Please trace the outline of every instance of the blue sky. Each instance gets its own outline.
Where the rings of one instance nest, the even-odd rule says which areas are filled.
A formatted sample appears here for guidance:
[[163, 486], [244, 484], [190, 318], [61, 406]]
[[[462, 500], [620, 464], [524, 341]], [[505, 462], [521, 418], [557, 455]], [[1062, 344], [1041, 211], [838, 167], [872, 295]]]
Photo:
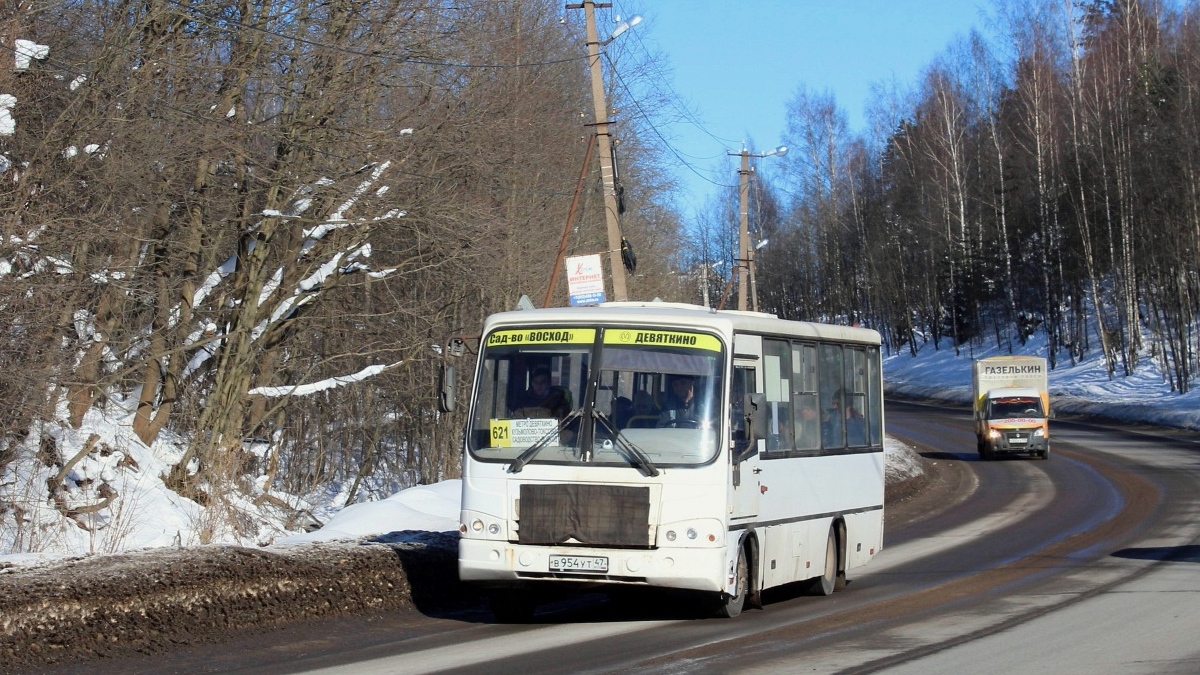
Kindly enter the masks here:
[[[688, 214], [717, 191], [713, 183], [735, 184], [737, 173], [720, 171], [725, 153], [740, 151], [744, 140], [755, 153], [779, 146], [785, 125], [785, 106], [802, 84], [814, 92], [832, 91], [855, 132], [864, 130], [863, 111], [873, 83], [893, 80], [907, 87], [915, 84], [922, 70], [959, 35], [966, 36], [972, 27], [982, 28], [993, 3], [989, 0], [908, 0], [835, 2], [831, 0], [614, 0], [611, 13], [643, 15], [643, 22], [617, 40], [629, 42], [620, 48], [664, 53], [668, 62], [661, 63], [672, 91], [692, 108], [703, 128], [680, 120], [660, 130], [682, 161], [676, 173], [686, 188], [678, 203]], [[610, 13], [598, 13], [601, 35], [611, 33]]]

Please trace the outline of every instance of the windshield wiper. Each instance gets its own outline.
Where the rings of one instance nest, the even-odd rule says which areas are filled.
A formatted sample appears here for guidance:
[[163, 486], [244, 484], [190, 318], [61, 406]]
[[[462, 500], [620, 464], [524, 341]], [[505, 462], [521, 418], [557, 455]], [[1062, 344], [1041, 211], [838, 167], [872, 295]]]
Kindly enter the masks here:
[[516, 473], [522, 470], [525, 465], [530, 461], [554, 438], [573, 420], [579, 417], [582, 413], [582, 409], [573, 411], [563, 418], [555, 428], [549, 431], [528, 448], [515, 458], [513, 462], [508, 469], [508, 473]]
[[614, 444], [618, 449], [619, 453], [643, 475], [647, 477], [653, 477], [659, 475], [659, 471], [647, 454], [617, 431], [604, 413], [597, 411], [593, 414], [613, 436]]

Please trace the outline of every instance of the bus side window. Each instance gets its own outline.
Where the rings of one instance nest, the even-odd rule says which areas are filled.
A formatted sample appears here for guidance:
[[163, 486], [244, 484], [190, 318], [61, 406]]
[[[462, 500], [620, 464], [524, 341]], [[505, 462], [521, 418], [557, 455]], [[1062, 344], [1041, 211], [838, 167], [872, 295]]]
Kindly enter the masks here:
[[767, 428], [765, 432], [767, 440], [767, 450], [789, 451], [793, 449], [794, 422], [792, 404], [793, 368], [790, 362], [791, 353], [790, 344], [786, 340], [763, 339], [763, 360], [765, 391], [767, 406]]
[[867, 363], [865, 350], [856, 348], [844, 348], [845, 372], [845, 397], [843, 403], [845, 407], [845, 419], [846, 441], [848, 446], [862, 446], [868, 444], [867, 421], [865, 417], [867, 413]]
[[792, 348], [792, 396], [794, 415], [794, 432], [797, 450], [815, 450], [820, 448], [821, 419], [818, 395], [818, 382], [817, 347], [813, 344], [794, 344]]
[[748, 394], [756, 393], [756, 371], [754, 367], [735, 366], [732, 384], [730, 426], [732, 433], [733, 448], [735, 456], [743, 451], [748, 447], [746, 413], [749, 405]]
[[844, 371], [842, 349], [841, 345], [833, 344], [822, 344], [819, 348], [819, 399], [821, 407], [822, 433], [822, 447], [826, 449], [835, 449], [845, 447], [844, 381]]

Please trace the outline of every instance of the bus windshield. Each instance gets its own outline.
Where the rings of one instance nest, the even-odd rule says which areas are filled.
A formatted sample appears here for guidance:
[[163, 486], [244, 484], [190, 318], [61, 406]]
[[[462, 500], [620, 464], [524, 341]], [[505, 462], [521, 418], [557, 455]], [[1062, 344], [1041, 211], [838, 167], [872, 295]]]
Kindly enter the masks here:
[[514, 463], [516, 471], [526, 464], [582, 464], [636, 466], [649, 476], [660, 466], [704, 464], [715, 458], [724, 417], [721, 404], [724, 387], [724, 347], [717, 337], [703, 332], [651, 330], [631, 327], [552, 327], [532, 329], [498, 329], [486, 336], [476, 384], [468, 449], [477, 460]]

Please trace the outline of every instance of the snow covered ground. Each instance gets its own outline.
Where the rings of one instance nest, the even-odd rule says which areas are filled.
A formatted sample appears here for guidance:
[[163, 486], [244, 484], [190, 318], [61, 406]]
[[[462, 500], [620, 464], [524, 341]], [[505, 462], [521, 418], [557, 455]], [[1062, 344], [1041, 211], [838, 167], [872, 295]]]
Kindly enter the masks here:
[[299, 534], [280, 539], [277, 544], [282, 545], [358, 538], [396, 532], [415, 531], [451, 532], [458, 529], [461, 482], [458, 478], [430, 485], [413, 487], [399, 492], [384, 500], [352, 504], [339, 511], [322, 527], [310, 533]]
[[[0, 568], [57, 558], [199, 543], [204, 532], [212, 543], [264, 546], [357, 538], [388, 533], [450, 532], [457, 529], [460, 481], [454, 480], [396, 491], [391, 497], [344, 506], [345, 486], [329, 486], [313, 495], [287, 495], [271, 492], [297, 509], [313, 513], [324, 526], [309, 534], [290, 520], [293, 510], [253, 506], [253, 494], [227, 498], [224, 508], [256, 523], [256, 533], [238, 536], [211, 512], [167, 489], [159, 477], [182, 451], [183, 444], [166, 439], [148, 447], [140, 443], [125, 424], [104, 418], [94, 410], [80, 430], [52, 429], [55, 434], [95, 435], [101, 451], [80, 461], [71, 470], [79, 484], [86, 486], [91, 477], [104, 475], [107, 482], [115, 483], [123, 501], [107, 515], [97, 515], [94, 531], [86, 531], [61, 516], [61, 511], [43, 499], [21, 504], [28, 522], [16, 528], [6, 520], [0, 530]], [[1200, 430], [1200, 392], [1173, 394], [1148, 355], [1134, 376], [1109, 380], [1098, 357], [1073, 366], [1061, 363], [1049, 376], [1055, 411], [1098, 414], [1117, 419]], [[955, 356], [953, 349], [927, 346], [914, 358], [906, 352], [885, 358], [885, 382], [893, 394], [969, 403], [970, 359], [996, 355], [996, 350], [980, 350]], [[14, 461], [0, 482], [10, 498], [25, 486], [43, 485], [56, 468]], [[914, 451], [889, 438], [885, 449], [889, 482], [916, 475], [921, 470]], [[1045, 355], [1044, 344], [1034, 339], [1021, 352]], [[81, 492], [61, 497], [85, 503], [98, 497]], [[247, 484], [261, 490], [264, 479], [248, 476]]]
[[[1200, 431], [1200, 390], [1195, 389], [1184, 396], [1173, 391], [1149, 354], [1143, 354], [1137, 371], [1132, 376], [1109, 379], [1102, 359], [1097, 355], [1073, 366], [1062, 357], [1048, 376], [1054, 412], [1094, 415], [1126, 422], [1135, 422]], [[956, 357], [953, 349], [945, 345], [937, 352], [929, 344], [914, 358], [905, 353], [888, 357], [884, 363], [885, 383], [890, 394], [939, 400], [970, 406], [971, 360], [1007, 354], [992, 347], [963, 353]], [[1045, 336], [1035, 336], [1016, 353], [1046, 356]]]

